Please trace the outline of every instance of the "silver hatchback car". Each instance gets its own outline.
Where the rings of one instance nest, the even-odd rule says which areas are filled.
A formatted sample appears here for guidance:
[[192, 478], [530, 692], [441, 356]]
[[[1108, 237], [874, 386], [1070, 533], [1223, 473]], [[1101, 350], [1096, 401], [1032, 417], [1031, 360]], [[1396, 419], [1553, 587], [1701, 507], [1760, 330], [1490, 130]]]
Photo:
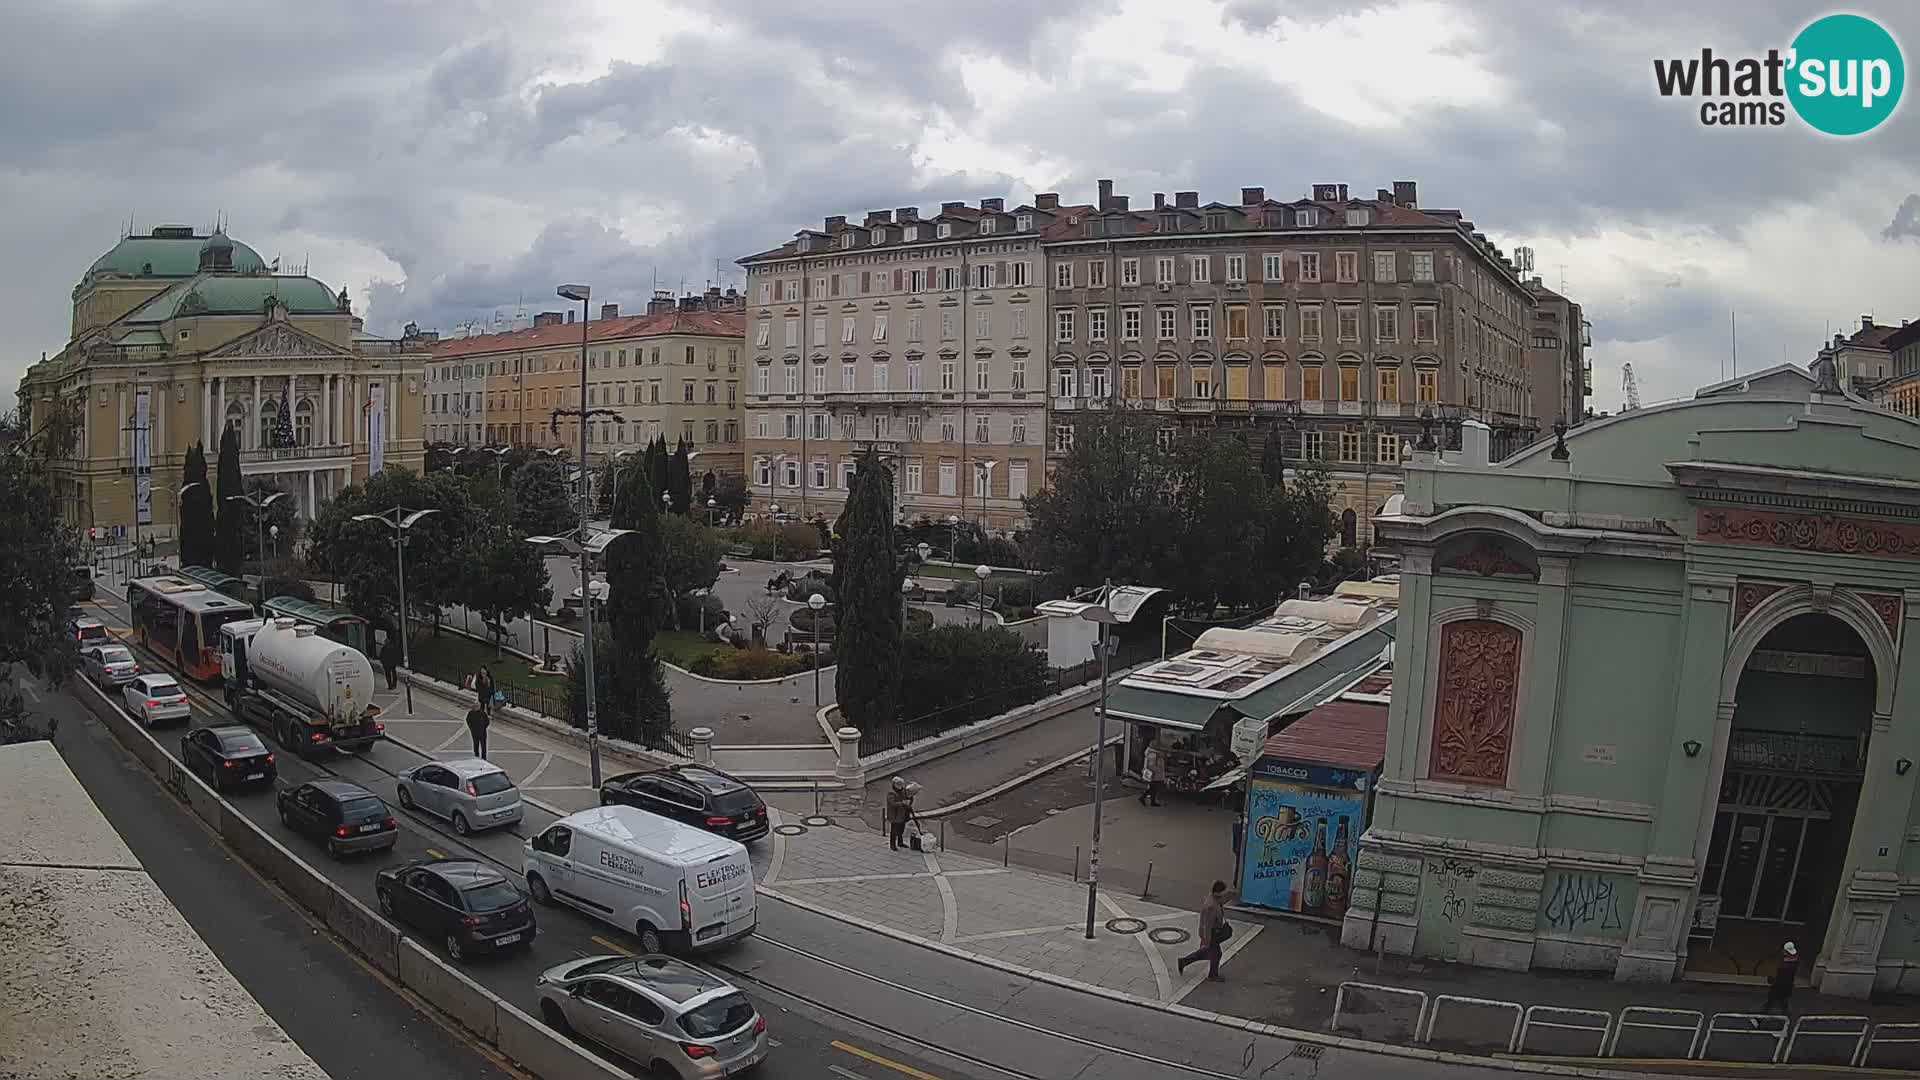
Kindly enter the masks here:
[[555, 1030], [576, 1033], [627, 1058], [654, 1075], [693, 1080], [719, 1080], [748, 1073], [765, 1059], [768, 1045], [767, 1022], [739, 990], [702, 969], [669, 956], [590, 956], [547, 969], [536, 982], [542, 1017]]
[[468, 758], [439, 762], [426, 762], [398, 773], [398, 801], [404, 809], [418, 809], [448, 820], [458, 834], [510, 825], [521, 821], [523, 814], [521, 794], [503, 769], [482, 759]]

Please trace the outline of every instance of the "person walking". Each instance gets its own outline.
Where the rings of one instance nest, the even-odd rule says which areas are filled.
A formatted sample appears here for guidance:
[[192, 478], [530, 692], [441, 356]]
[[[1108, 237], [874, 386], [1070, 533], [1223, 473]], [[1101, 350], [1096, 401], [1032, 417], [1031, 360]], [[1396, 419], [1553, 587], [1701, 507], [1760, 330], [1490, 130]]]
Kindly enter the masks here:
[[469, 728], [474, 756], [483, 759], [487, 757], [487, 731], [490, 721], [487, 709], [476, 705], [466, 716], [466, 723]]
[[1227, 888], [1225, 881], [1215, 880], [1207, 899], [1200, 910], [1198, 927], [1200, 944], [1197, 949], [1178, 959], [1178, 971], [1183, 974], [1189, 964], [1205, 958], [1208, 962], [1208, 979], [1212, 981], [1224, 981], [1219, 972], [1223, 945], [1233, 932], [1225, 917], [1224, 904]]
[[1777, 1004], [1783, 1014], [1791, 1016], [1790, 999], [1794, 989], [1794, 982], [1797, 971], [1797, 946], [1791, 941], [1784, 944], [1776, 969], [1770, 981], [1768, 992], [1762, 1012], [1771, 1014]]
[[914, 791], [903, 777], [895, 775], [892, 779], [886, 802], [886, 815], [889, 832], [889, 845], [891, 850], [897, 850], [904, 844], [904, 833], [913, 813]]
[[388, 690], [396, 690], [397, 671], [403, 661], [403, 652], [397, 633], [388, 633], [380, 651], [380, 657], [386, 678]]
[[1148, 746], [1144, 755], [1142, 774], [1147, 786], [1138, 799], [1141, 804], [1157, 807], [1161, 805], [1158, 797], [1164, 781], [1165, 767], [1165, 752], [1156, 742]]
[[496, 692], [494, 681], [488, 669], [483, 665], [477, 673], [474, 680], [474, 687], [480, 708], [484, 710], [489, 710], [493, 704]]

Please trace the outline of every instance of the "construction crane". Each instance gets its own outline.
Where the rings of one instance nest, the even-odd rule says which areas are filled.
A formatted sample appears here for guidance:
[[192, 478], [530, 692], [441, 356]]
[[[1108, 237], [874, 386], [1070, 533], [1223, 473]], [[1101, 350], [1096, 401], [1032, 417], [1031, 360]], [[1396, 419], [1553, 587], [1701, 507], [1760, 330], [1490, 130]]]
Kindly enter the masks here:
[[1623, 363], [1623, 388], [1625, 395], [1625, 410], [1632, 410], [1640, 408], [1641, 404], [1637, 383], [1631, 363]]

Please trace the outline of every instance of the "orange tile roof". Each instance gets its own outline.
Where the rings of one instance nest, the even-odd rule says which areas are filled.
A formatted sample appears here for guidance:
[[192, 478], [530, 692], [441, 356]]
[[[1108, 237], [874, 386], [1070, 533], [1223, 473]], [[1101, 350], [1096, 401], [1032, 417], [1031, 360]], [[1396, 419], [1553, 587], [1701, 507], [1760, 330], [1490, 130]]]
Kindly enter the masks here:
[[[745, 338], [745, 317], [743, 313], [677, 312], [593, 320], [585, 324], [588, 343], [634, 338], [679, 335]], [[563, 323], [508, 332], [441, 340], [431, 349], [436, 359], [504, 352], [513, 352], [580, 343], [581, 323]]]

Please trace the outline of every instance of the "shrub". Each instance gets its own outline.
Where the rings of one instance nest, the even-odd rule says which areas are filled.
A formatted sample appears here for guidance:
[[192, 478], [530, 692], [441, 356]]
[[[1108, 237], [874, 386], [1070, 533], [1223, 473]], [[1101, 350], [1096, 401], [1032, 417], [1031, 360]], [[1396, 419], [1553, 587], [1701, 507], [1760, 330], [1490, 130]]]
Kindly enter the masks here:
[[815, 571], [811, 571], [806, 575], [794, 580], [787, 586], [786, 595], [788, 599], [804, 605], [814, 593], [820, 593], [831, 605], [835, 600], [835, 594], [829, 579]]
[[978, 586], [972, 581], [958, 581], [949, 587], [945, 595], [944, 605], [950, 607], [972, 604], [978, 592]]
[[1036, 591], [1032, 584], [1024, 581], [1010, 582], [995, 589], [998, 602], [1006, 607], [1017, 608], [1030, 608], [1036, 603]]
[[806, 670], [808, 664], [803, 658], [787, 655], [764, 649], [740, 649], [734, 651], [709, 654], [696, 659], [689, 668], [693, 673], [707, 678], [745, 681], [778, 678]]
[[832, 641], [835, 628], [835, 613], [832, 607], [824, 608], [816, 614], [810, 607], [803, 606], [794, 610], [789, 617], [789, 623], [795, 631], [810, 638], [814, 630], [816, 618], [819, 623], [819, 635], [823, 642]]
[[259, 588], [263, 600], [286, 596], [305, 601], [313, 601], [316, 597], [314, 590], [306, 581], [296, 577], [281, 575], [269, 575], [261, 580]]
[[981, 627], [946, 625], [908, 632], [905, 639], [901, 701], [902, 720], [938, 715], [941, 728], [959, 726], [990, 717], [1039, 699], [1049, 691], [1046, 655], [1030, 648], [1018, 634], [997, 626]]
[[777, 535], [777, 558], [783, 561], [803, 561], [815, 557], [820, 549], [820, 535], [813, 526], [797, 523], [778, 525], [765, 521], [759, 521], [723, 533], [727, 545], [750, 549], [754, 558], [768, 560], [776, 558], [776, 539]]
[[698, 630], [701, 626], [701, 610], [705, 609], [705, 627], [709, 630], [728, 620], [728, 612], [719, 597], [710, 593], [702, 598], [683, 593], [675, 599], [678, 628]]

